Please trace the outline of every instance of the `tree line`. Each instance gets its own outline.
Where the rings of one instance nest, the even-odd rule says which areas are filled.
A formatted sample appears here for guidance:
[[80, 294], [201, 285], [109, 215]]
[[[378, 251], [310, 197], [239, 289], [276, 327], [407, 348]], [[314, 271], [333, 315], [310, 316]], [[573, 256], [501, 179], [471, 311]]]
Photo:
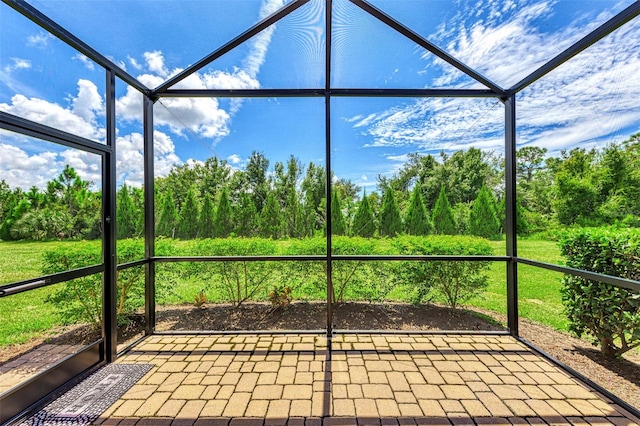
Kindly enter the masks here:
[[[443, 152], [438, 156], [412, 153], [401, 169], [392, 176], [378, 176], [377, 191], [367, 193], [351, 181], [333, 177], [331, 210], [327, 213], [325, 167], [310, 162], [305, 166], [292, 155], [287, 162], [277, 162], [270, 168], [270, 161], [263, 153], [253, 152], [243, 170], [235, 170], [224, 160], [213, 157], [202, 163], [175, 165], [167, 176], [155, 179], [155, 215], [157, 235], [172, 238], [266, 237], [275, 239], [312, 237], [326, 233], [327, 214], [331, 215], [332, 234], [371, 237], [379, 236], [443, 234], [465, 234], [497, 239], [501, 237], [505, 221], [504, 188], [504, 159], [493, 153], [471, 148], [448, 155]], [[558, 157], [548, 157], [546, 148], [527, 146], [517, 150], [517, 232], [522, 235], [567, 226], [593, 226], [617, 224], [634, 227], [640, 225], [640, 132], [621, 144], [612, 144], [600, 150], [579, 148], [561, 152]], [[45, 189], [31, 188], [27, 191], [10, 187], [4, 180], [0, 181], [0, 240], [33, 239], [97, 238], [101, 235], [100, 214], [101, 197], [99, 191], [90, 191], [91, 183], [80, 178], [68, 164], [60, 175], [48, 183]], [[123, 185], [116, 194], [118, 238], [142, 236], [144, 200], [142, 189]]]

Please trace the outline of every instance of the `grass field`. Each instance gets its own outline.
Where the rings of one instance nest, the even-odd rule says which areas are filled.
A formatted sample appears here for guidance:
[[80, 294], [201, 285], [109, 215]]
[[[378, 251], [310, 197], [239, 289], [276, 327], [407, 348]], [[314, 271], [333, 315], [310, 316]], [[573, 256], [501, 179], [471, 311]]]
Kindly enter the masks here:
[[[0, 347], [10, 344], [24, 342], [35, 336], [46, 332], [61, 322], [54, 306], [45, 302], [46, 297], [55, 291], [56, 285], [0, 299]], [[520, 316], [531, 319], [561, 330], [567, 330], [567, 321], [563, 314], [563, 309], [559, 290], [562, 274], [537, 268], [520, 265], [519, 270], [519, 306]], [[40, 276], [42, 269], [42, 256], [45, 251], [56, 247], [77, 244], [72, 242], [0, 242], [0, 284], [3, 284]], [[494, 262], [488, 274], [489, 288], [481, 295], [472, 300], [467, 304], [506, 315], [506, 272], [504, 262]], [[562, 262], [556, 242], [533, 240], [519, 240], [519, 255], [550, 263]], [[193, 277], [180, 283], [165, 299], [169, 303], [190, 303], [203, 285], [197, 278]], [[504, 242], [494, 242], [494, 249], [497, 255], [504, 254]]]
[[[518, 295], [519, 315], [550, 326], [560, 330], [567, 330], [568, 323], [563, 311], [563, 307], [560, 293], [562, 274], [544, 269], [523, 265], [518, 265]], [[469, 301], [468, 305], [485, 309], [506, 315], [506, 265], [501, 262], [494, 262], [491, 267], [488, 275], [489, 285], [486, 291], [481, 295]], [[562, 260], [557, 243], [552, 241], [528, 240], [519, 240], [518, 245], [518, 253], [520, 257], [525, 257], [549, 263], [559, 264]], [[495, 245], [496, 254], [503, 254], [504, 243], [498, 241]]]

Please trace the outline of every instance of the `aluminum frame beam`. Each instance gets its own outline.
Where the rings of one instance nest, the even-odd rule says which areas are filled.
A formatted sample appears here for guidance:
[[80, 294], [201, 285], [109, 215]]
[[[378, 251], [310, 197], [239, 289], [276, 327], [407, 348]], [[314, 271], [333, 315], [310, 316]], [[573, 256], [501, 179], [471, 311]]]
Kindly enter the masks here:
[[183, 98], [213, 97], [218, 98], [254, 98], [295, 97], [324, 97], [328, 95], [334, 97], [436, 97], [440, 98], [445, 97], [456, 98], [460, 97], [469, 98], [499, 98], [503, 96], [490, 90], [476, 89], [354, 89], [331, 88], [327, 89], [231, 89], [169, 89], [156, 95], [160, 97]]
[[0, 128], [31, 137], [69, 147], [75, 149], [99, 155], [104, 155], [112, 151], [112, 147], [98, 142], [80, 137], [74, 134], [25, 119], [24, 118], [0, 111]]
[[554, 271], [566, 274], [578, 276], [587, 279], [604, 283], [618, 287], [640, 292], [640, 281], [636, 281], [632, 280], [603, 274], [559, 265], [542, 262], [530, 259], [515, 257], [516, 262], [540, 268]]
[[156, 309], [155, 296], [155, 264], [151, 259], [155, 257], [155, 197], [154, 174], [154, 104], [151, 98], [144, 96], [143, 101], [143, 123], [144, 145], [143, 152], [144, 166], [143, 170], [144, 178], [144, 210], [145, 282], [145, 333], [148, 335], [152, 334], [155, 328]]
[[104, 359], [108, 362], [114, 362], [117, 356], [117, 334], [118, 330], [117, 317], [117, 257], [116, 196], [116, 119], [115, 94], [116, 76], [113, 70], [106, 70], [106, 144], [112, 149], [103, 156], [102, 175], [102, 222], [103, 226], [102, 243], [102, 259], [104, 266], [104, 270], [102, 282], [102, 306], [103, 316], [102, 327], [104, 343]]
[[505, 99], [505, 211], [506, 253], [509, 259], [506, 264], [507, 306], [507, 322], [511, 335], [518, 337], [519, 331], [518, 292], [517, 264], [514, 259], [517, 255], [517, 240], [516, 175], [516, 151], [517, 147], [516, 136], [516, 103], [515, 94]]

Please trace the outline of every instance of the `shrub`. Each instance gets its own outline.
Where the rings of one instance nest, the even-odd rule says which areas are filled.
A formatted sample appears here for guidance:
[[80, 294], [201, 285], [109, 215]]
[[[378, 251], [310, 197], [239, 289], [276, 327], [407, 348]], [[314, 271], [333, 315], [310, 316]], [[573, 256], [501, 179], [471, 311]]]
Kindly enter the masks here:
[[380, 214], [379, 233], [380, 236], [384, 236], [393, 237], [402, 232], [402, 221], [400, 215], [399, 209], [392, 187], [387, 187], [383, 196], [382, 207]]
[[351, 230], [353, 235], [368, 238], [374, 237], [376, 227], [373, 213], [368, 198], [365, 194], [359, 204], [353, 219]]
[[496, 240], [500, 238], [500, 223], [496, 214], [495, 207], [495, 201], [490, 191], [483, 185], [478, 195], [471, 208], [469, 216], [469, 233], [473, 235]]
[[433, 226], [430, 221], [424, 204], [419, 186], [416, 185], [412, 194], [410, 203], [406, 213], [404, 224], [405, 226], [405, 232], [410, 235], [427, 235], [431, 233], [433, 229]]
[[[570, 322], [570, 330], [580, 337], [584, 334], [590, 336], [594, 344], [599, 344], [602, 354], [606, 357], [611, 358], [619, 356], [631, 349], [640, 345], [640, 292], [626, 289], [572, 275], [566, 275], [563, 279], [562, 297], [566, 313]], [[560, 245], [562, 254], [567, 257], [567, 266], [618, 277], [640, 281], [640, 231], [634, 230], [580, 229], [562, 238]]]
[[[102, 278], [100, 274], [96, 274], [64, 282], [62, 287], [46, 299], [59, 309], [64, 323], [90, 323], [96, 328], [100, 328], [102, 316]], [[62, 272], [101, 263], [101, 242], [77, 242], [72, 247], [66, 246], [44, 252], [44, 261], [43, 274], [50, 274]], [[117, 276], [117, 289], [116, 312], [119, 324], [126, 324], [130, 315], [144, 305], [144, 267], [134, 267], [118, 271]], [[117, 249], [118, 263], [125, 263], [139, 259], [144, 240], [138, 239], [129, 240], [119, 240]]]
[[457, 233], [457, 227], [455, 220], [454, 213], [446, 194], [445, 187], [442, 185], [432, 213], [434, 230], [436, 234], [453, 235]]
[[[208, 287], [212, 286], [222, 294], [225, 300], [237, 307], [248, 300], [265, 299], [270, 281], [278, 267], [274, 262], [264, 261], [225, 261], [221, 262], [198, 262], [186, 264], [188, 269], [183, 269], [183, 275], [197, 275]], [[267, 256], [276, 254], [276, 242], [270, 239], [256, 238], [247, 239], [239, 238], [228, 238], [226, 239], [208, 239], [195, 241], [189, 248], [189, 255], [200, 256]]]
[[[489, 267], [489, 262], [483, 261], [401, 261], [396, 269], [396, 276], [403, 283], [413, 288], [412, 299], [414, 303], [421, 303], [433, 296], [442, 301], [453, 309], [457, 308], [459, 304], [482, 292], [487, 287], [487, 277], [483, 274]], [[431, 236], [423, 237], [403, 236], [392, 241], [392, 245], [399, 254], [408, 255], [493, 255], [493, 249], [487, 240], [475, 237], [459, 236]]]
[[[333, 288], [332, 303], [341, 303], [347, 300], [357, 300], [378, 301], [383, 300], [393, 287], [393, 283], [388, 276], [388, 269], [383, 268], [381, 262], [341, 260], [333, 262], [332, 277]], [[309, 293], [313, 293], [326, 298], [326, 263], [307, 262], [297, 263], [290, 262], [290, 270], [286, 277], [291, 282], [310, 289]], [[359, 237], [333, 236], [332, 255], [372, 255], [379, 254], [379, 240], [368, 239]], [[324, 255], [326, 251], [326, 238], [313, 238], [309, 239], [292, 241], [287, 249], [285, 254], [306, 255]]]

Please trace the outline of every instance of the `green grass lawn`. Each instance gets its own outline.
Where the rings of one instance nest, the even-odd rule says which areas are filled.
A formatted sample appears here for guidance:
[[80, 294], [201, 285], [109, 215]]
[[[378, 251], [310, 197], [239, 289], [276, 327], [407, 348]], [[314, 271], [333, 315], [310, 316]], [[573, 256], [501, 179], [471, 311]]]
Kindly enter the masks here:
[[[24, 342], [44, 332], [61, 323], [54, 306], [45, 302], [46, 297], [55, 290], [56, 285], [0, 299], [0, 347], [8, 344]], [[524, 265], [519, 265], [519, 311], [521, 316], [563, 330], [567, 330], [567, 321], [563, 313], [563, 308], [559, 291], [562, 274]], [[0, 283], [7, 283], [40, 276], [42, 269], [42, 254], [47, 250], [61, 246], [77, 244], [72, 242], [0, 242]], [[468, 302], [468, 306], [474, 306], [506, 315], [506, 279], [505, 264], [501, 262], [493, 262], [488, 273], [489, 285], [484, 293]], [[520, 240], [518, 244], [520, 256], [551, 263], [560, 263], [562, 259], [556, 242], [529, 240]], [[192, 303], [195, 297], [203, 286], [202, 281], [196, 275], [185, 279], [177, 280], [173, 288], [163, 296], [164, 303]], [[504, 254], [504, 241], [492, 242], [496, 255]], [[171, 269], [175, 264], [164, 264], [157, 267]], [[220, 299], [212, 294], [209, 298], [212, 302]], [[178, 242], [178, 246], [184, 243]]]
[[[518, 294], [519, 316], [545, 324], [560, 330], [567, 330], [568, 322], [563, 312], [563, 307], [560, 293], [562, 274], [556, 272], [524, 265], [518, 265]], [[489, 286], [483, 294], [472, 299], [466, 304], [472, 307], [477, 307], [506, 315], [506, 265], [502, 262], [495, 262], [491, 265], [488, 275]], [[518, 252], [519, 256], [533, 259], [549, 263], [561, 264], [562, 260], [557, 243], [552, 241], [528, 240], [518, 240]], [[496, 256], [504, 254], [504, 242], [493, 242]]]
[[[56, 310], [51, 304], [45, 302], [46, 297], [55, 291], [55, 286], [50, 286], [6, 297], [0, 299], [0, 347], [16, 343], [22, 343], [49, 330], [60, 323]], [[0, 242], [0, 285], [21, 280], [42, 276], [42, 254], [47, 250], [62, 246], [73, 244], [73, 242]]]

